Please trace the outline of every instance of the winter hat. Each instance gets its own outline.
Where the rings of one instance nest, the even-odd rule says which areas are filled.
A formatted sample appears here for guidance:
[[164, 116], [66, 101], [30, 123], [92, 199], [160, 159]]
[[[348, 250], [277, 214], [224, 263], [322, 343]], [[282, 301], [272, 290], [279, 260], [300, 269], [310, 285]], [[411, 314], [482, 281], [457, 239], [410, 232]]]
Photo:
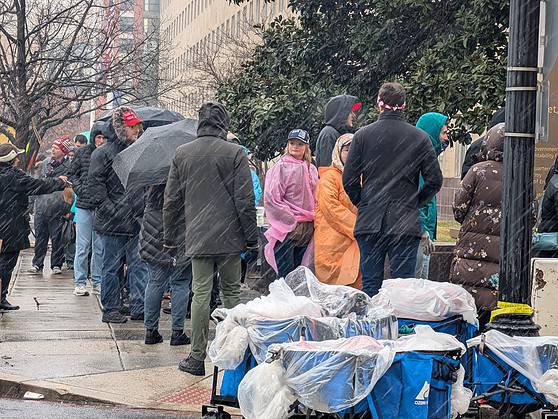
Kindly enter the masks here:
[[442, 142], [440, 140], [440, 134], [444, 125], [446, 125], [448, 117], [442, 114], [434, 112], [430, 112], [422, 115], [419, 119], [416, 125], [416, 127], [422, 130], [428, 134], [437, 155], [439, 155], [443, 150]]
[[487, 133], [485, 142], [484, 146], [486, 150], [486, 159], [496, 161], [503, 161], [504, 149], [505, 127], [505, 123], [500, 123], [491, 128]]
[[73, 147], [70, 138], [67, 136], [63, 136], [58, 138], [53, 142], [53, 147], [55, 146], [60, 149], [64, 155], [68, 155]]
[[74, 137], [74, 143], [79, 143], [85, 145], [88, 143], [88, 139], [85, 135], [81, 134], [79, 134]]
[[351, 144], [353, 139], [354, 135], [350, 133], [348, 133], [339, 137], [336, 142], [332, 154], [332, 165], [342, 171], [344, 169], [344, 165], [341, 159], [341, 151], [344, 146]]
[[306, 144], [309, 144], [309, 135], [307, 131], [300, 129], [295, 129], [291, 131], [290, 131], [288, 135], [288, 139], [287, 140], [295, 139], [300, 141]]
[[5, 143], [0, 145], [0, 163], [7, 163], [11, 162], [20, 154], [24, 153], [26, 151], [19, 149], [10, 143]]

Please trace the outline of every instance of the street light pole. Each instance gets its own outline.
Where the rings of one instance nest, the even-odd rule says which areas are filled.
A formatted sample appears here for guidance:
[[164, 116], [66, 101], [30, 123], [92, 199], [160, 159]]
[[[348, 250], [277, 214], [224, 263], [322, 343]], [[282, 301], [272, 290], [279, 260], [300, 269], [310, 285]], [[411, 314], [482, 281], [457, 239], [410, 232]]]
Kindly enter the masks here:
[[533, 176], [534, 164], [537, 91], [539, 17], [540, 9], [540, 0], [510, 0], [510, 16], [506, 100], [506, 136], [504, 146], [503, 209], [501, 229], [499, 300], [499, 310], [493, 313], [494, 320], [488, 327], [512, 335], [537, 335], [539, 327], [532, 322], [532, 310], [529, 305], [531, 292], [530, 266], [532, 231]]

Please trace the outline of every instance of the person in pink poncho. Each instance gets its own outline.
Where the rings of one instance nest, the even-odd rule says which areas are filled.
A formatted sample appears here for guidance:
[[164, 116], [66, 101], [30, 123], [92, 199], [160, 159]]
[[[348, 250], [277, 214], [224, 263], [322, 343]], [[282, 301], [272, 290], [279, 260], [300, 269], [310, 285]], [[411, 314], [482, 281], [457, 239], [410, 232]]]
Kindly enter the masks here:
[[280, 159], [268, 172], [265, 179], [264, 204], [266, 214], [270, 227], [265, 234], [268, 242], [265, 248], [265, 257], [271, 267], [278, 273], [279, 277], [284, 277], [300, 265], [310, 266], [313, 246], [312, 240], [314, 228], [315, 208], [315, 191], [318, 178], [317, 170], [311, 161], [311, 153], [308, 133], [301, 129], [294, 129], [289, 134], [285, 153]]

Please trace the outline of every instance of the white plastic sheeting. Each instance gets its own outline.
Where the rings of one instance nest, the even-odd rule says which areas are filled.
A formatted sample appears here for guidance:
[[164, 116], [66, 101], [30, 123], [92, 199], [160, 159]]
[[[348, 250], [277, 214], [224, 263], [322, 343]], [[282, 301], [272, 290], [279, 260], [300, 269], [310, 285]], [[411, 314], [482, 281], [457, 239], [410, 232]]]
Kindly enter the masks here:
[[[330, 341], [316, 342], [303, 341], [292, 343], [270, 345], [268, 362], [260, 364], [250, 371], [240, 383], [238, 397], [242, 415], [248, 419], [278, 419], [287, 417], [288, 409], [295, 399], [308, 408], [327, 413], [337, 412], [355, 405], [365, 398], [372, 391], [374, 386], [390, 367], [397, 352], [419, 351], [424, 350], [431, 352], [464, 351], [464, 346], [452, 336], [435, 332], [428, 326], [417, 326], [415, 335], [407, 336], [394, 341], [379, 341], [367, 336], [359, 336]], [[467, 411], [472, 395], [471, 391], [463, 387], [464, 371], [461, 370], [457, 381], [452, 387], [452, 418]]]
[[262, 363], [265, 359], [269, 344], [297, 341], [300, 336], [305, 334], [315, 340], [334, 340], [348, 335], [371, 334], [385, 338], [397, 338], [396, 321], [389, 306], [376, 307], [367, 295], [351, 287], [321, 284], [309, 269], [301, 267], [289, 274], [286, 279], [280, 279], [269, 285], [269, 295], [257, 298], [245, 304], [241, 304], [232, 309], [219, 309], [213, 312], [213, 318], [224, 319], [216, 325], [216, 337], [211, 343], [208, 353], [210, 358], [215, 365], [223, 369], [234, 369], [241, 363], [248, 347], [258, 363]]
[[511, 337], [495, 330], [490, 330], [483, 335], [470, 339], [467, 343], [469, 347], [479, 346], [482, 342], [501, 359], [530, 380], [535, 390], [544, 395], [551, 404], [558, 406], [558, 337]]
[[[242, 381], [239, 387], [239, 402], [242, 414], [248, 419], [267, 419], [268, 417], [260, 415], [251, 400], [261, 391], [269, 395], [267, 400], [260, 400], [260, 402], [272, 404], [276, 401], [275, 394], [289, 394], [287, 387], [298, 401], [308, 408], [327, 413], [337, 412], [357, 404], [371, 392], [374, 386], [392, 364], [395, 352], [390, 345], [385, 346], [369, 336], [359, 336], [351, 338], [320, 342], [300, 342], [272, 345], [269, 351], [278, 355], [279, 359], [271, 362], [275, 369], [283, 368], [284, 375], [277, 373], [284, 383], [284, 387], [277, 388], [277, 382], [271, 382], [268, 374], [270, 367], [264, 363], [251, 370]], [[275, 408], [283, 412], [287, 406], [275, 404]], [[287, 396], [285, 400], [292, 402]], [[273, 390], [267, 388], [269, 385]]]
[[376, 306], [392, 307], [394, 315], [399, 318], [406, 318], [424, 321], [441, 321], [456, 315], [462, 315], [465, 321], [474, 325], [478, 325], [477, 314], [474, 298], [465, 289], [458, 285], [444, 282], [436, 282], [423, 279], [405, 278], [385, 280], [379, 294], [372, 298]]

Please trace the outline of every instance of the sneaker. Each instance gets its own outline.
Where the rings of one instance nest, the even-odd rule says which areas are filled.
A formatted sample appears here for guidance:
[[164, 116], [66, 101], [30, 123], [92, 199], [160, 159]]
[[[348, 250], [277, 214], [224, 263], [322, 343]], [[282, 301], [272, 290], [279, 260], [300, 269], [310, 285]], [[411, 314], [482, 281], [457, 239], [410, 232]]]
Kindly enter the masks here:
[[107, 312], [103, 313], [102, 320], [102, 322], [109, 323], [126, 323], [128, 318], [117, 311], [110, 311], [112, 312]]
[[146, 329], [145, 342], [146, 345], [158, 344], [163, 342], [163, 338], [160, 334], [157, 329]]
[[94, 285], [92, 288], [92, 294], [95, 295], [100, 295], [101, 293], [101, 286], [99, 285]]
[[75, 287], [73, 294], [76, 296], [88, 296], [89, 294], [84, 285], [79, 285]]
[[205, 365], [204, 361], [197, 360], [190, 355], [188, 357], [180, 362], [178, 366], [179, 370], [190, 374], [196, 376], [205, 376]]
[[144, 313], [141, 313], [137, 314], [131, 314], [130, 316], [130, 320], [135, 321], [143, 321], [144, 319]]
[[29, 268], [27, 272], [31, 274], [40, 274], [42, 273], [42, 269], [37, 266], [34, 265], [30, 268]]
[[170, 342], [171, 347], [172, 346], [176, 346], [187, 345], [191, 343], [190, 339], [183, 331], [179, 330], [173, 331], [175, 330], [173, 330]]
[[53, 267], [52, 270], [52, 275], [58, 275], [62, 274], [62, 271], [60, 267]]

